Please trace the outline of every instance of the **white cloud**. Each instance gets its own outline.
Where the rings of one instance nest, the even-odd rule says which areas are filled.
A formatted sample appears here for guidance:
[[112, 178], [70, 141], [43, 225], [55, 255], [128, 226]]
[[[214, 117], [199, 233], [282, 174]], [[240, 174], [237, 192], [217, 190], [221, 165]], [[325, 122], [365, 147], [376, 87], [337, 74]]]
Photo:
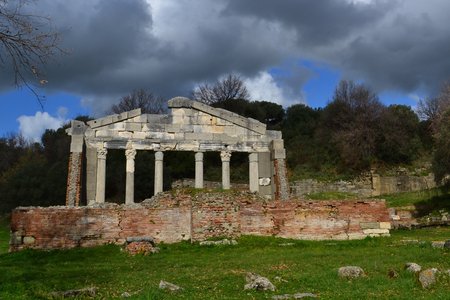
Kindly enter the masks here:
[[302, 102], [301, 99], [294, 99], [294, 97], [288, 95], [292, 94], [291, 92], [286, 90], [281, 86], [277, 83], [270, 73], [266, 71], [260, 71], [255, 77], [249, 78], [244, 78], [244, 82], [250, 94], [251, 99], [261, 101], [268, 101], [277, 103], [282, 105], [287, 106], [295, 102]]
[[31, 140], [35, 142], [40, 142], [42, 134], [44, 133], [46, 129], [57, 129], [66, 121], [65, 116], [67, 113], [67, 108], [61, 106], [58, 110], [58, 114], [55, 118], [46, 112], [36, 112], [34, 116], [28, 116], [24, 115], [20, 116], [17, 120], [19, 123], [19, 129], [21, 133], [26, 139]]

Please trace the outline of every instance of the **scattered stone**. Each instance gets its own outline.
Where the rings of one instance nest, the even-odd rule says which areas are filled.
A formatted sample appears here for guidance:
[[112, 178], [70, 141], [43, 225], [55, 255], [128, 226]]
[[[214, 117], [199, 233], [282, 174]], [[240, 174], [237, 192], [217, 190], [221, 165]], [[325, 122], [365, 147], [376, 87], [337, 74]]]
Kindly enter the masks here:
[[278, 245], [282, 247], [292, 246], [295, 244], [293, 243], [282, 243]]
[[97, 287], [87, 287], [89, 288], [76, 289], [72, 290], [62, 291], [53, 292], [49, 295], [52, 297], [59, 298], [78, 297], [96, 297]]
[[393, 269], [390, 269], [388, 272], [389, 279], [390, 278], [398, 278], [399, 275], [398, 272]]
[[213, 246], [220, 245], [236, 245], [238, 244], [236, 240], [222, 239], [224, 240], [212, 241], [201, 241], [200, 244], [202, 246], [206, 246], [215, 245]]
[[446, 240], [448, 241], [445, 241], [444, 246], [444, 248], [449, 249], [450, 249], [450, 240]]
[[351, 278], [356, 278], [360, 277], [365, 276], [364, 270], [361, 267], [357, 266], [343, 266], [345, 267], [341, 267], [338, 269], [338, 273], [339, 277], [344, 278], [353, 279]]
[[272, 296], [272, 299], [275, 300], [282, 300], [291, 299], [295, 299], [312, 298], [317, 298], [317, 295], [310, 293], [295, 293], [297, 294], [292, 294], [276, 295]]
[[421, 267], [421, 266], [415, 263], [406, 263], [405, 265], [405, 269], [410, 272], [415, 273], [416, 273], [420, 272], [422, 268]]
[[127, 298], [131, 297], [131, 294], [127, 292], [123, 292], [121, 295], [122, 298]]
[[287, 283], [288, 281], [279, 276], [274, 277], [275, 280], [279, 282], [283, 282]]
[[159, 284], [159, 288], [162, 289], [166, 290], [173, 291], [173, 292], [182, 290], [183, 288], [172, 283], [162, 280], [161, 280]]
[[438, 271], [437, 269], [433, 268], [429, 269], [427, 269], [419, 273], [419, 281], [424, 289], [428, 288], [434, 284], [435, 284], [436, 280], [436, 274]]
[[443, 249], [445, 244], [445, 241], [432, 241], [431, 244], [432, 248], [436, 248]]
[[155, 245], [154, 239], [151, 237], [145, 236], [141, 236], [143, 237], [127, 237], [126, 240], [127, 243], [138, 242], [148, 242], [152, 244], [153, 245]]
[[23, 243], [27, 245], [34, 244], [35, 242], [35, 238], [32, 236], [25, 236], [23, 239]]
[[247, 284], [244, 286], [244, 290], [248, 290], [251, 289], [259, 291], [264, 291], [268, 290], [273, 291], [276, 289], [274, 285], [266, 278], [254, 273], [248, 272], [246, 276], [246, 280]]
[[126, 252], [130, 254], [131, 255], [138, 255], [136, 254], [146, 255], [155, 253], [159, 253], [160, 249], [158, 247], [154, 247], [152, 243], [144, 241], [140, 242], [132, 242], [127, 244], [125, 248]]
[[401, 243], [406, 244], [419, 244], [419, 240], [404, 239], [406, 240], [401, 240]]

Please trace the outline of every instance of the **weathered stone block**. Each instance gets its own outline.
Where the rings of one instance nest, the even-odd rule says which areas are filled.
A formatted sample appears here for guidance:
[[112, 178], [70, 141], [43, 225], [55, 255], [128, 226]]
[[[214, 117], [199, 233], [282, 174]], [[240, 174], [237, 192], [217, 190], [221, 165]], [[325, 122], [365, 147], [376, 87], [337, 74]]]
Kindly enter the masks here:
[[379, 222], [380, 229], [391, 229], [392, 227], [390, 222]]
[[185, 133], [185, 139], [190, 140], [203, 140], [201, 141], [209, 140], [213, 140], [213, 134], [211, 133], [197, 133], [193, 132], [195, 133]]
[[123, 112], [119, 114], [119, 118], [122, 120], [128, 119], [128, 112]]
[[26, 245], [30, 245], [35, 243], [35, 238], [32, 236], [25, 236], [23, 239], [23, 243]]
[[361, 229], [380, 229], [380, 223], [378, 222], [361, 222], [360, 225]]
[[22, 232], [21, 231], [11, 232], [10, 243], [12, 245], [19, 245], [23, 243], [22, 234]]
[[135, 132], [142, 131], [142, 123], [130, 122], [126, 122], [124, 125], [126, 131], [133, 131]]
[[364, 229], [363, 232], [364, 234], [371, 235], [373, 234], [376, 235], [389, 234], [389, 230], [387, 229]]
[[96, 137], [110, 137], [114, 136], [116, 132], [112, 130], [99, 130], [97, 131], [96, 132]]
[[171, 133], [179, 132], [181, 131], [182, 125], [176, 124], [169, 124], [165, 125], [165, 131]]
[[132, 138], [139, 139], [145, 139], [148, 135], [148, 133], [144, 132], [135, 132], [132, 134]]
[[122, 138], [132, 138], [133, 134], [132, 132], [126, 131], [119, 131], [117, 135]]
[[129, 119], [129, 122], [142, 123], [147, 123], [148, 121], [147, 114], [143, 114], [139, 115]]
[[137, 116], [140, 115], [141, 115], [141, 109], [139, 108], [137, 109], [133, 109], [135, 110], [128, 111], [128, 118], [132, 118]]

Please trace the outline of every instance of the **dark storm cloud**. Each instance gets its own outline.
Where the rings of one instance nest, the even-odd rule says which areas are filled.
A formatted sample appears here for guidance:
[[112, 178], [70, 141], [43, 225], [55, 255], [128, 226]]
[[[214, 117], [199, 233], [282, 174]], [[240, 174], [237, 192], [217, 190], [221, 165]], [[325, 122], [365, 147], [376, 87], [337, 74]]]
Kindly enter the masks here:
[[220, 76], [230, 72], [238, 72], [247, 78], [256, 78], [263, 71], [279, 69], [273, 76], [286, 95], [292, 99], [301, 98], [301, 87], [314, 72], [297, 63], [302, 60], [310, 60], [336, 68], [345, 78], [365, 81], [379, 91], [390, 89], [410, 93], [420, 88], [435, 92], [441, 81], [450, 78], [450, 30], [447, 13], [450, 9], [450, 2], [445, 0], [374, 1], [326, 0], [317, 1], [295, 0], [274, 1], [226, 0], [215, 1], [159, 0], [146, 1], [142, 0], [87, 0], [81, 1], [42, 0], [29, 7], [38, 14], [51, 16], [63, 39], [62, 47], [68, 50], [69, 54], [58, 58], [46, 70], [49, 82], [47, 92], [62, 90], [83, 96], [84, 102], [99, 112], [135, 88], [145, 88], [167, 97], [188, 95], [195, 83], [215, 80]]
[[362, 4], [355, 4], [351, 2], [331, 0], [312, 1], [310, 0], [286, 0], [282, 1], [260, 0], [256, 2], [252, 0], [242, 0], [238, 1], [230, 1], [225, 13], [236, 14], [246, 16], [251, 16], [257, 19], [265, 19], [271, 21], [278, 22], [289, 28], [294, 30], [297, 34], [299, 42], [308, 44], [305, 46], [314, 46], [327, 45], [346, 37], [352, 33], [356, 28], [363, 28], [372, 24], [378, 21], [385, 15], [388, 10], [396, 5], [397, 1], [382, 2], [380, 1], [370, 5]]

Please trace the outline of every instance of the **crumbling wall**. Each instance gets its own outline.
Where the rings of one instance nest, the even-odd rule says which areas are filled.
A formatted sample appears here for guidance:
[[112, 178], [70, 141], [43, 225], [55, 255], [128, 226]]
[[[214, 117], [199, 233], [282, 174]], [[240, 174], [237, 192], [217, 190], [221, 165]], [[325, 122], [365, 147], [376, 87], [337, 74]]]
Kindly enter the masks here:
[[368, 236], [388, 235], [390, 227], [389, 218], [384, 201], [276, 201], [278, 202], [256, 203], [252, 203], [241, 207], [241, 233], [252, 235], [272, 235], [286, 238], [316, 240], [333, 239], [343, 240], [344, 239], [359, 239]]
[[84, 207], [21, 207], [12, 211], [10, 251], [15, 251], [27, 248], [48, 249], [92, 246], [110, 243], [123, 244], [127, 237], [150, 236], [157, 242], [171, 243], [186, 240], [196, 241], [216, 237], [236, 237], [242, 235], [274, 236], [298, 239], [356, 239], [368, 236], [389, 235], [389, 214], [384, 201], [365, 200], [361, 201], [268, 201], [250, 192], [183, 193], [178, 191], [177, 194], [163, 193], [139, 204], [128, 205], [106, 204]]
[[324, 182], [313, 179], [305, 179], [292, 182], [290, 187], [292, 196], [303, 198], [309, 194], [325, 192], [336, 192], [351, 193], [363, 198], [382, 195], [391, 194], [402, 192], [409, 192], [430, 189], [436, 187], [433, 174], [425, 176], [399, 175], [397, 176], [382, 176], [374, 173], [355, 180], [346, 181], [342, 180], [331, 182]]

